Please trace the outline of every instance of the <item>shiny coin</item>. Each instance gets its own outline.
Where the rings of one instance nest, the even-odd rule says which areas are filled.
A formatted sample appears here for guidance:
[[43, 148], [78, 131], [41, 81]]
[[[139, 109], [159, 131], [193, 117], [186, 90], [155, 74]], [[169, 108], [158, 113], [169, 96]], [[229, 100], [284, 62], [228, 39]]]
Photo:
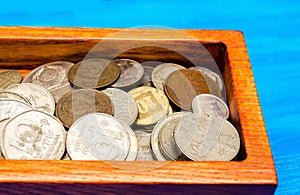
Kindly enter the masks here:
[[240, 140], [239, 135], [236, 129], [225, 119], [215, 115], [209, 115], [202, 113], [194, 113], [182, 119], [178, 124], [175, 130], [174, 135], [176, 145], [181, 152], [187, 157], [192, 160], [196, 161], [207, 160], [218, 160], [225, 161], [232, 160], [237, 154], [239, 150], [240, 144]]
[[13, 92], [19, 94], [27, 99], [30, 103], [34, 109], [42, 111], [51, 114], [53, 114], [55, 109], [55, 102], [53, 97], [49, 91], [43, 87], [42, 86], [30, 83], [21, 83], [23, 84], [19, 84], [13, 85], [6, 89], [8, 91]]
[[69, 92], [61, 97], [57, 104], [55, 112], [57, 117], [61, 120], [65, 127], [69, 128], [73, 123], [76, 120], [82, 116], [89, 113], [98, 112], [105, 113], [111, 115], [113, 114], [113, 105], [111, 99], [107, 95], [102, 92], [96, 90], [90, 89], [79, 89], [81, 90], [76, 90]]
[[74, 65], [73, 63], [65, 61], [54, 61], [56, 62], [51, 62], [40, 66], [31, 71], [23, 80], [22, 82], [25, 83], [32, 83], [40, 85], [47, 89], [53, 96], [56, 102], [57, 102], [60, 97], [73, 89], [67, 77], [69, 69]]
[[152, 81], [155, 87], [161, 90], [164, 90], [164, 84], [166, 79], [170, 74], [176, 70], [183, 69], [185, 69], [186, 68], [182, 66], [177, 64], [171, 63], [163, 63], [154, 68], [154, 69], [152, 73]]
[[148, 66], [143, 66], [144, 68], [144, 73], [143, 77], [139, 83], [141, 84], [138, 86], [146, 86], [153, 87], [153, 85], [151, 77], [152, 73], [154, 69], [154, 67]]
[[29, 159], [52, 160], [57, 160], [61, 158], [64, 153], [65, 149], [65, 144], [66, 132], [63, 126], [59, 120], [53, 116], [40, 111], [35, 110], [31, 110], [20, 114], [14, 117], [9, 120], [4, 128], [3, 137], [4, 152], [5, 158], [10, 159]]
[[117, 59], [112, 61], [113, 64], [117, 64], [119, 67], [121, 71], [120, 77], [118, 79], [112, 86], [116, 88], [125, 88], [133, 86], [137, 86], [139, 81], [141, 80], [144, 74], [144, 70], [143, 66], [139, 63], [133, 60], [129, 59]]
[[120, 74], [120, 70], [117, 64], [115, 63], [111, 63], [111, 61], [106, 59], [100, 58], [95, 58], [91, 59], [87, 59], [80, 62], [71, 67], [68, 73], [68, 77], [70, 82], [74, 85], [78, 87], [87, 88], [101, 88], [109, 85], [118, 79], [118, 78]]
[[17, 100], [25, 103], [30, 105], [30, 102], [24, 97], [19, 94], [12, 92], [4, 91], [0, 91], [0, 100], [7, 99]]
[[138, 108], [137, 104], [133, 98], [126, 92], [122, 90], [114, 88], [108, 88], [102, 91], [102, 92], [109, 96], [111, 99], [113, 104], [114, 110], [114, 117], [124, 122], [128, 125], [129, 125], [133, 124], [136, 119], [138, 115]]
[[148, 161], [154, 160], [154, 158], [152, 153], [151, 144], [151, 133], [146, 133], [148, 132], [137, 130], [139, 131], [135, 131], [136, 136], [138, 141], [138, 151], [136, 159], [138, 161], [145, 161], [150, 160]]
[[102, 113], [90, 113], [79, 118], [69, 129], [66, 142], [67, 146], [67, 150], [72, 160], [126, 160], [130, 149], [130, 145], [131, 141], [129, 135], [127, 131], [120, 122], [113, 117], [109, 115]]
[[213, 95], [209, 94], [200, 94], [193, 99], [192, 104], [192, 108], [193, 112], [201, 112], [214, 115], [217, 115], [223, 118], [227, 119], [229, 116], [229, 110], [225, 102], [219, 98]]
[[22, 80], [22, 75], [17, 71], [13, 70], [10, 70], [6, 71], [0, 72], [0, 90], [2, 90], [7, 88], [12, 85], [17, 84], [19, 84]]
[[151, 87], [143, 86], [134, 89], [129, 92], [130, 95], [134, 98], [138, 105], [139, 113], [138, 117], [136, 121], [136, 124], [141, 125], [148, 125], [153, 124], [157, 122], [162, 118], [168, 114], [169, 110], [169, 104], [168, 99], [162, 91], [158, 89]]
[[186, 110], [191, 110], [191, 107], [192, 101], [197, 95], [205, 93], [206, 94], [210, 93], [209, 89], [204, 77], [203, 76], [199, 71], [188, 69], [181, 69], [173, 72], [167, 77], [164, 87], [166, 94], [173, 103], [179, 107]]

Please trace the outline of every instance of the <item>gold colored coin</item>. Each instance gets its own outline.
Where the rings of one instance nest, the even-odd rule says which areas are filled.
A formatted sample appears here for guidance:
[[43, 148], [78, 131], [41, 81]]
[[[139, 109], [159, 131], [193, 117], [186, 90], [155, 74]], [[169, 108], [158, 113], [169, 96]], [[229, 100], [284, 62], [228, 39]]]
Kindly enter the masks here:
[[6, 89], [7, 88], [12, 85], [17, 84], [19, 84], [22, 80], [22, 76], [18, 71], [14, 70], [10, 70], [6, 71], [0, 72], [0, 90]]
[[134, 89], [129, 92], [130, 95], [134, 98], [138, 105], [139, 113], [139, 115], [136, 121], [136, 124], [141, 125], [148, 125], [153, 124], [157, 122], [162, 118], [168, 114], [169, 110], [169, 102], [163, 91], [160, 90], [155, 88], [146, 86], [142, 86]]
[[120, 69], [116, 63], [113, 63], [109, 60], [101, 58], [95, 58], [91, 59], [87, 59], [80, 62], [71, 67], [68, 73], [68, 77], [71, 83], [76, 86], [83, 88], [101, 88], [107, 86], [111, 84], [118, 79], [118, 78], [120, 74]]
[[85, 114], [97, 112], [104, 113], [111, 115], [113, 114], [113, 105], [111, 100], [108, 96], [101, 92], [96, 90], [90, 89], [82, 89], [73, 91], [67, 93], [60, 98], [57, 104], [55, 112], [57, 117], [60, 119], [65, 127], [69, 128], [74, 122], [76, 120]]
[[167, 78], [164, 87], [165, 92], [169, 99], [176, 105], [181, 108], [185, 110], [191, 111], [191, 107], [192, 101], [197, 95], [202, 94], [209, 94], [210, 90], [204, 77], [199, 71], [188, 69], [182, 69], [172, 72]]

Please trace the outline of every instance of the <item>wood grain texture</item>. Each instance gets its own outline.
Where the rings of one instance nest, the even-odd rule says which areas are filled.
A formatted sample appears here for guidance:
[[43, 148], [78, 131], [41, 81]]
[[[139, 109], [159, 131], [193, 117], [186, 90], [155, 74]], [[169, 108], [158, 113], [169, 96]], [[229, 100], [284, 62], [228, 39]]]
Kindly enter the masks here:
[[[58, 28], [0, 27], [0, 69], [17, 69], [25, 75], [33, 68], [43, 63], [56, 60], [69, 60], [75, 62], [80, 60], [100, 41], [105, 40], [108, 45], [114, 45], [123, 41], [128, 42], [140, 42], [142, 46], [146, 42], [153, 44], [153, 40], [162, 42], [168, 45], [177, 42], [189, 43], [179, 48], [183, 51], [193, 52], [194, 44], [190, 41], [191, 37], [201, 42], [210, 53], [219, 66], [225, 82], [230, 110], [230, 120], [239, 131], [243, 141], [238, 161], [224, 162], [132, 162], [70, 161], [27, 161], [1, 160], [0, 172], [1, 190], [5, 193], [6, 187], [29, 191], [43, 192], [44, 189], [52, 189], [57, 193], [71, 188], [77, 193], [102, 191], [112, 193], [121, 191], [125, 189], [136, 193], [153, 189], [157, 192], [170, 193], [187, 191], [196, 193], [200, 191], [212, 194], [217, 193], [242, 193], [246, 192], [255, 194], [262, 193], [273, 193], [277, 185], [277, 179], [273, 160], [268, 140], [246, 47], [243, 35], [240, 31], [195, 30], [181, 30], [180, 32], [189, 36], [179, 36], [169, 30], [113, 29]], [[148, 60], [160, 60], [184, 62], [189, 66], [189, 62], [183, 57], [174, 52], [157, 47], [152, 48], [148, 46], [138, 50], [128, 50], [124, 52], [120, 45], [114, 53], [122, 53], [121, 57], [130, 57], [139, 61]], [[205, 53], [200, 56], [194, 56], [196, 63], [207, 63]], [[103, 47], [102, 54], [106, 56], [113, 52], [103, 53], [106, 47]], [[128, 37], [128, 33], [123, 34], [122, 31], [128, 31], [131, 37]], [[98, 50], [89, 55], [97, 55]], [[150, 55], [154, 51], [155, 55]]]

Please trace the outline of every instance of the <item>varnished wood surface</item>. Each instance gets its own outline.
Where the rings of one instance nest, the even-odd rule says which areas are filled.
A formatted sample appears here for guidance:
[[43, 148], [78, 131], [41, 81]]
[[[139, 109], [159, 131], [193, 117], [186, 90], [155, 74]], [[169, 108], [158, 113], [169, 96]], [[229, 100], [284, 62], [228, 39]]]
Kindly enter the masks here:
[[[96, 184], [95, 189], [106, 191], [114, 186], [118, 189], [124, 187], [138, 192], [145, 187], [150, 189], [152, 185], [158, 185], [157, 190], [167, 188], [183, 191], [197, 192], [197, 190], [205, 190], [210, 193], [218, 192], [238, 192], [243, 193], [245, 189], [249, 193], [273, 193], [277, 184], [276, 174], [255, 85], [243, 34], [238, 31], [194, 30], [182, 30], [181, 32], [204, 43], [218, 62], [225, 81], [231, 113], [230, 118], [243, 137], [243, 146], [245, 150], [241, 152], [241, 161], [220, 162], [105, 162], [91, 161], [87, 162], [81, 161], [23, 161], [1, 160], [0, 177], [3, 185], [13, 186], [14, 183], [19, 185], [20, 189], [25, 189], [26, 185], [35, 187], [28, 188], [42, 190], [51, 186], [64, 184], [55, 189], [60, 190], [62, 186], [68, 187], [70, 185], [76, 183], [78, 191], [85, 184]], [[0, 65], [2, 69], [11, 68], [20, 69], [24, 76], [31, 68], [48, 61], [61, 60], [79, 61], [99, 40], [108, 39], [113, 43], [119, 39], [124, 40], [123, 34], [117, 33], [125, 29], [92, 29], [48, 28], [0, 27]], [[178, 40], [187, 42], [189, 40], [182, 37], [170, 36], [170, 30], [145, 30], [133, 29], [131, 35], [133, 40], [149, 39], [149, 37], [165, 42]], [[134, 50], [124, 54], [136, 58], [152, 60], [147, 53], [148, 49], [143, 50], [146, 55], [142, 57]], [[179, 60], [183, 60], [180, 56], [164, 51]], [[191, 49], [192, 47], [182, 47], [183, 50]], [[159, 55], [160, 49], [155, 50]], [[226, 191], [227, 186], [231, 190]]]

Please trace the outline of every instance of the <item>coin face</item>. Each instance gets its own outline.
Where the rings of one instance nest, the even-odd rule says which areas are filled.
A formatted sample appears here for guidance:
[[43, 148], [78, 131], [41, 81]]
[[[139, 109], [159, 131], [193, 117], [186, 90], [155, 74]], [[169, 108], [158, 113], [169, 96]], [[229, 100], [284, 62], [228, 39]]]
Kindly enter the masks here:
[[176, 105], [181, 108], [185, 110], [191, 110], [191, 107], [192, 101], [197, 95], [205, 93], [205, 94], [209, 94], [210, 92], [207, 84], [204, 77], [203, 76], [199, 71], [188, 69], [181, 69], [173, 72], [167, 77], [164, 87], [166, 94], [171, 101]]
[[33, 108], [29, 105], [28, 104], [17, 100], [7, 99], [3, 99], [1, 100], [0, 101], [0, 121], [6, 119], [13, 117], [21, 113], [29, 110], [33, 110]]
[[213, 95], [209, 94], [200, 94], [193, 99], [192, 104], [192, 108], [193, 112], [200, 112], [219, 116], [226, 119], [229, 117], [229, 110], [225, 102], [219, 98]]
[[50, 160], [57, 160], [61, 158], [64, 153], [65, 149], [65, 140], [66, 134], [65, 130], [63, 126], [59, 120], [53, 116], [43, 112], [35, 110], [31, 110], [22, 113], [14, 117], [9, 120], [4, 128], [3, 137], [4, 154], [6, 159], [27, 159]]
[[67, 76], [70, 68], [74, 65], [73, 63], [65, 61], [54, 61], [56, 62], [51, 62], [40, 66], [31, 71], [23, 80], [22, 82], [25, 83], [32, 83], [40, 85], [47, 89], [53, 96], [56, 102], [57, 102], [60, 97], [73, 89], [69, 81]]
[[22, 80], [22, 75], [17, 71], [13, 70], [10, 70], [6, 71], [0, 72], [0, 90], [2, 90], [7, 88], [12, 85], [17, 84], [19, 84]]
[[112, 61], [113, 64], [117, 64], [119, 67], [121, 71], [120, 77], [118, 79], [112, 86], [116, 88], [126, 88], [132, 86], [137, 86], [139, 81], [141, 80], [144, 74], [144, 70], [143, 66], [139, 63], [133, 60], [129, 59], [117, 59]]
[[162, 118], [168, 114], [169, 110], [169, 103], [167, 98], [164, 93], [160, 90], [152, 87], [143, 86], [134, 89], [129, 92], [130, 95], [134, 98], [138, 105], [139, 113], [138, 117], [136, 121], [136, 124], [141, 125], [148, 125], [153, 124], [157, 122]]
[[53, 114], [55, 109], [55, 102], [53, 97], [49, 91], [43, 87], [42, 86], [30, 83], [23, 83], [21, 84], [17, 84], [13, 85], [6, 89], [7, 91], [12, 92], [19, 94], [27, 99], [30, 103], [34, 109], [42, 111], [51, 114]]
[[25, 103], [30, 105], [30, 102], [24, 97], [19, 94], [12, 92], [4, 91], [0, 91], [0, 100], [7, 99], [17, 100]]
[[96, 90], [90, 89], [81, 89], [79, 90], [75, 90], [67, 93], [60, 98], [57, 104], [55, 112], [57, 117], [61, 120], [65, 127], [70, 128], [74, 121], [84, 115], [89, 113], [98, 112], [105, 113], [111, 115], [113, 114], [113, 105], [111, 99], [107, 95], [102, 92]]
[[137, 104], [133, 98], [126, 92], [122, 90], [114, 88], [108, 88], [102, 91], [102, 92], [109, 96], [111, 99], [113, 104], [114, 110], [114, 117], [124, 122], [128, 125], [132, 125], [136, 119], [138, 115], [138, 108]]
[[94, 58], [92, 59], [86, 59], [78, 63], [71, 67], [68, 73], [68, 77], [70, 82], [74, 85], [83, 88], [101, 88], [109, 85], [118, 79], [118, 78], [120, 74], [120, 70], [117, 64], [113, 63], [109, 60], [101, 58]]
[[154, 68], [154, 69], [152, 73], [152, 81], [155, 87], [163, 91], [164, 89], [164, 84], [166, 79], [170, 74], [176, 70], [183, 69], [185, 69], [186, 68], [182, 66], [177, 64], [171, 63], [163, 63]]
[[148, 161], [154, 160], [153, 153], [152, 155], [151, 142], [151, 133], [148, 133], [144, 131], [140, 130], [136, 131], [135, 130], [135, 134], [137, 138], [138, 144], [138, 151], [136, 159], [138, 161]]
[[102, 113], [90, 113], [79, 118], [69, 129], [66, 142], [67, 146], [67, 150], [72, 160], [126, 160], [130, 149], [130, 138], [127, 131], [123, 127], [120, 122], [113, 117], [109, 115]]
[[232, 160], [237, 154], [239, 150], [240, 144], [239, 134], [235, 128], [225, 119], [215, 115], [210, 115], [202, 113], [193, 113], [183, 118], [178, 124], [174, 132], [174, 137], [176, 145], [181, 152], [188, 158], [195, 161], [208, 160], [218, 160], [225, 161]]

